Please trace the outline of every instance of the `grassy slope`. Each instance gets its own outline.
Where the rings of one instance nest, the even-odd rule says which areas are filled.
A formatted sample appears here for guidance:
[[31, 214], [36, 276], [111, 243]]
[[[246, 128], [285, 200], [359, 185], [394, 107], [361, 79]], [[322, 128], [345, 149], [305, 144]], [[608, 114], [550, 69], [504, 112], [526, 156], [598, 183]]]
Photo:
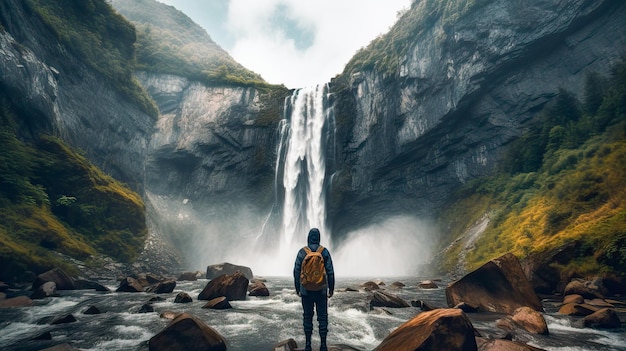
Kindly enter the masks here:
[[236, 62], [229, 54], [216, 44], [204, 30], [184, 14], [173, 7], [150, 0], [116, 0], [113, 4], [117, 10], [136, 26], [138, 39], [137, 52], [138, 68], [153, 72], [173, 74], [210, 84], [264, 87], [270, 86], [257, 74], [248, 70]]
[[94, 254], [102, 253], [124, 262], [131, 261], [141, 250], [147, 233], [144, 205], [139, 195], [102, 172], [83, 157], [56, 138], [43, 135], [34, 143], [23, 142], [16, 136], [17, 122], [21, 116], [14, 113], [8, 101], [3, 101], [0, 111], [0, 147], [3, 151], [0, 158], [0, 281], [30, 281], [34, 275], [57, 266], [63, 267], [70, 272], [74, 271], [57, 253], [77, 259], [85, 259]]
[[[563, 90], [555, 103], [538, 116], [536, 126], [510, 146], [509, 156], [503, 161], [501, 171], [491, 177], [477, 180], [465, 187], [441, 219], [449, 229], [450, 236], [446, 242], [452, 242], [486, 212], [490, 214], [491, 223], [466, 257], [466, 269], [474, 269], [488, 260], [510, 251], [522, 258], [531, 254], [546, 252], [573, 242], [578, 243], [574, 259], [562, 268], [569, 276], [582, 276], [610, 271], [620, 274], [626, 272], [626, 86], [626, 64], [622, 63], [615, 68], [611, 81], [590, 74], [587, 82], [585, 102], [581, 104]], [[465, 240], [461, 239], [449, 247], [441, 263], [442, 270], [448, 271], [454, 267]]]

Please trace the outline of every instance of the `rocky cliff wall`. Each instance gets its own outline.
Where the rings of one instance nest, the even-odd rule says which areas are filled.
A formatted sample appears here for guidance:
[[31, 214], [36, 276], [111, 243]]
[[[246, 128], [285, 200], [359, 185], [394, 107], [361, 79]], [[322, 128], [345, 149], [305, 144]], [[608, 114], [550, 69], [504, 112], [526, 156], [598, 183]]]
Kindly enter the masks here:
[[32, 137], [41, 132], [53, 134], [60, 137], [75, 147], [84, 150], [89, 159], [112, 176], [127, 183], [136, 191], [143, 192], [144, 162], [154, 120], [129, 101], [96, 72], [85, 65], [83, 61], [67, 50], [58, 40], [54, 33], [31, 12], [23, 1], [8, 0], [0, 2], [0, 86], [3, 96], [12, 100], [26, 115], [31, 116], [30, 120], [20, 121], [23, 125], [24, 137]]
[[489, 174], [497, 164], [507, 143], [521, 134], [529, 121], [563, 88], [581, 96], [587, 72], [607, 74], [611, 66], [623, 55], [626, 44], [626, 4], [616, 0], [518, 1], [500, 0], [481, 6], [462, 17], [452, 25], [438, 21], [421, 36], [416, 38], [402, 59], [394, 77], [373, 71], [364, 71], [334, 80], [333, 87], [337, 95], [338, 135], [336, 170], [332, 176], [329, 215], [336, 235], [384, 217], [405, 213], [431, 215], [443, 206], [446, 200], [459, 186], [476, 177]]

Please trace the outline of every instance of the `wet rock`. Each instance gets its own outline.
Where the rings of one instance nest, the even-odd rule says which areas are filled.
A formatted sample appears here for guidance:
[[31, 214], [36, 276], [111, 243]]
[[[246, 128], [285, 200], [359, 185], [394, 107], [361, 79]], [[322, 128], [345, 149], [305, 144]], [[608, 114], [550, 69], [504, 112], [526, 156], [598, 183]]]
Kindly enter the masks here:
[[295, 351], [298, 347], [296, 342], [293, 338], [289, 338], [291, 339], [284, 340], [275, 345], [272, 349], [274, 351]]
[[37, 276], [37, 277], [33, 283], [32, 289], [35, 290], [42, 285], [47, 282], [55, 282], [57, 290], [75, 290], [75, 285], [74, 280], [66, 273], [60, 268], [55, 268], [48, 271]]
[[95, 306], [91, 305], [93, 306], [89, 306], [86, 310], [82, 312], [83, 314], [90, 315], [101, 314], [101, 310]]
[[610, 308], [614, 307], [614, 305], [608, 302], [604, 299], [601, 299], [597, 298], [595, 299], [585, 299], [583, 303], [597, 307], [601, 307]]
[[68, 314], [66, 315], [58, 316], [53, 318], [51, 322], [48, 324], [54, 325], [72, 323], [77, 321], [77, 320], [72, 314]]
[[517, 258], [509, 253], [492, 260], [449, 285], [446, 289], [447, 302], [449, 306], [454, 306], [462, 302], [475, 306], [482, 311], [497, 312], [511, 314], [519, 307], [527, 306], [538, 311], [544, 311], [541, 302], [526, 277]]
[[199, 300], [209, 300], [218, 297], [224, 296], [228, 301], [242, 300], [246, 299], [248, 285], [249, 281], [242, 272], [238, 271], [230, 275], [225, 274], [211, 280], [205, 287], [198, 297]]
[[394, 282], [389, 286], [392, 288], [398, 289], [402, 288], [406, 286], [404, 283], [397, 281], [395, 282]]
[[534, 334], [548, 335], [549, 333], [547, 324], [542, 314], [531, 308], [527, 306], [516, 309], [512, 317], [513, 322], [527, 331]]
[[399, 308], [410, 307], [410, 304], [408, 302], [397, 296], [383, 291], [374, 291], [373, 295], [370, 301], [370, 308], [377, 307], [382, 307]]
[[175, 298], [174, 303], [189, 303], [193, 302], [193, 301], [190, 295], [184, 292], [179, 292]]
[[120, 282], [120, 286], [116, 289], [116, 292], [142, 292], [144, 291], [144, 287], [134, 278], [130, 277], [126, 277]]
[[232, 307], [229, 302], [224, 296], [220, 297], [214, 298], [208, 301], [202, 308], [213, 309], [231, 309]]
[[401, 325], [387, 336], [374, 350], [379, 351], [418, 350], [428, 351], [432, 350], [467, 351], [477, 350], [475, 335], [475, 331], [468, 317], [460, 309], [437, 309], [437, 310], [421, 313], [409, 321]]
[[26, 296], [17, 296], [17, 297], [5, 299], [0, 300], [0, 308], [21, 307], [25, 307], [30, 306], [33, 304], [33, 300]]
[[149, 351], [191, 350], [222, 351], [227, 351], [225, 339], [215, 330], [207, 325], [201, 320], [187, 313], [182, 313], [168, 324], [163, 330], [149, 340]]
[[179, 281], [197, 281], [198, 277], [198, 272], [184, 272], [180, 274], [180, 276], [176, 279]]
[[583, 318], [582, 322], [585, 327], [602, 328], [621, 328], [621, 322], [617, 314], [614, 309], [610, 308], [603, 308]]
[[581, 304], [585, 303], [585, 301], [583, 297], [581, 295], [577, 294], [571, 294], [573, 295], [568, 295], [563, 298], [563, 302], [562, 303], [563, 305], [572, 303], [577, 304]]
[[478, 351], [543, 351], [543, 349], [538, 348], [525, 344], [508, 340], [498, 339], [487, 339], [480, 337], [476, 337], [476, 342], [478, 347]]
[[176, 286], [176, 281], [171, 279], [162, 281], [150, 286], [145, 290], [148, 292], [159, 294], [167, 293], [171, 293], [174, 289]]
[[475, 313], [479, 312], [478, 308], [469, 304], [464, 302], [461, 302], [456, 305], [452, 308], [460, 309], [466, 313]]
[[154, 312], [154, 308], [151, 304], [147, 303], [142, 305], [137, 312], [138, 313], [149, 313]]
[[586, 281], [578, 279], [575, 279], [568, 283], [563, 292], [563, 295], [570, 295], [577, 294], [582, 296], [586, 299], [600, 298], [604, 298], [604, 297], [599, 286], [591, 281]]
[[249, 296], [269, 296], [270, 294], [268, 289], [264, 283], [259, 281], [256, 281], [251, 284], [248, 286]]
[[253, 278], [253, 274], [251, 269], [249, 267], [236, 265], [229, 263], [224, 263], [213, 265], [208, 266], [206, 276], [207, 279], [213, 279], [225, 274], [227, 275], [231, 275], [237, 272], [240, 272], [249, 280]]
[[380, 289], [379, 285], [372, 281], [368, 281], [360, 285], [362, 286], [360, 287], [364, 288], [365, 291], [369, 291], [378, 290]]
[[420, 283], [419, 282], [419, 287], [423, 289], [437, 289], [438, 287], [438, 285], [432, 281], [431, 280], [427, 280]]
[[575, 316], [585, 316], [589, 315], [598, 310], [598, 308], [587, 304], [581, 304], [569, 303], [561, 306], [558, 312], [561, 314]]
[[180, 312], [166, 311], [165, 311], [160, 314], [160, 318], [166, 319], [173, 320], [181, 314]]
[[429, 311], [440, 308], [441, 307], [436, 307], [422, 300], [414, 300], [416, 301], [411, 301], [411, 306], [421, 308], [423, 312], [424, 311]]
[[47, 281], [41, 285], [35, 290], [31, 296], [31, 299], [35, 300], [36, 299], [42, 299], [48, 297], [54, 296], [57, 292], [56, 283], [52, 281]]
[[75, 286], [77, 290], [84, 290], [93, 289], [97, 291], [104, 292], [110, 292], [110, 289], [97, 282], [86, 280], [78, 279], [80, 280], [75, 280]]
[[52, 336], [50, 332], [48, 331], [43, 333], [42, 333], [30, 339], [33, 340], [52, 340]]

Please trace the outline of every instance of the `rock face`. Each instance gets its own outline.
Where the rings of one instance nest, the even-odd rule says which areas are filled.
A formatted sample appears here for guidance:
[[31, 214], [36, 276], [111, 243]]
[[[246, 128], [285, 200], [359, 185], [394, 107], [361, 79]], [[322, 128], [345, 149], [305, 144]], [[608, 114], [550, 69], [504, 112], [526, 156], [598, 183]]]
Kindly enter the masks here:
[[374, 350], [377, 351], [393, 351], [434, 350], [466, 351], [477, 350], [474, 329], [469, 319], [461, 310], [455, 309], [439, 309], [433, 311], [420, 313], [416, 317], [400, 326], [386, 337]]
[[216, 331], [197, 318], [187, 313], [182, 313], [173, 320], [169, 325], [156, 335], [149, 340], [149, 351], [170, 350], [196, 350], [219, 351], [227, 351], [226, 343], [223, 337]]
[[501, 156], [505, 145], [521, 133], [527, 122], [563, 87], [581, 97], [586, 73], [593, 71], [607, 75], [607, 69], [620, 58], [626, 39], [626, 3], [615, 0], [562, 0], [520, 3], [503, 0], [494, 0], [469, 12], [450, 25], [438, 17], [431, 20], [432, 25], [414, 39], [393, 73], [382, 73], [374, 70], [345, 74], [330, 85], [336, 92], [337, 133], [338, 139], [331, 192], [333, 200], [329, 212], [335, 236], [359, 224], [364, 225], [385, 216], [418, 210], [426, 214], [437, 210], [456, 187], [476, 177], [490, 173]]
[[449, 306], [454, 306], [462, 302], [478, 308], [478, 310], [511, 314], [518, 308], [526, 306], [538, 311], [543, 311], [542, 304], [526, 277], [517, 258], [509, 253], [489, 262], [455, 282], [451, 283], [446, 289], [446, 297]]

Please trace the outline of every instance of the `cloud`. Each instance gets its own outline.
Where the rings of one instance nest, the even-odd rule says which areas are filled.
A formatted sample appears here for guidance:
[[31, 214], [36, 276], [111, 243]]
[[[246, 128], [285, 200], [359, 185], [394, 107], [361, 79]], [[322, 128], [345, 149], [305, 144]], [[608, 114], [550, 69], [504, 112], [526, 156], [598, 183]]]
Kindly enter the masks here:
[[[283, 84], [291, 88], [298, 88], [326, 82], [340, 72], [356, 51], [390, 28], [396, 20], [398, 11], [410, 6], [410, 0], [365, 1], [359, 0], [321, 0], [313, 1], [291, 0], [213, 0], [198, 2], [194, 0], [159, 0], [178, 8], [207, 29], [212, 38], [225, 49], [242, 65], [260, 74], [270, 83]], [[226, 38], [222, 43], [219, 38]], [[200, 7], [197, 3], [206, 4]]]

